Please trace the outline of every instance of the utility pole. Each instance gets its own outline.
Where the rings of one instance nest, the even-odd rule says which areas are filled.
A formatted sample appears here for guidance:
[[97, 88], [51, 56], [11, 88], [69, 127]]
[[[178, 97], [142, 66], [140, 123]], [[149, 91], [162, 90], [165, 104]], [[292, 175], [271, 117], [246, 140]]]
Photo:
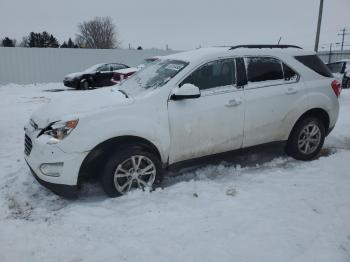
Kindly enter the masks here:
[[342, 36], [341, 49], [342, 53], [343, 51], [345, 36], [350, 34], [350, 32], [348, 32], [346, 28], [343, 28], [343, 29], [339, 31], [342, 32], [337, 35]]
[[332, 62], [331, 61], [332, 53], [332, 44], [333, 46], [332, 42], [330, 45], [329, 54], [328, 63]]
[[333, 46], [335, 45], [336, 46], [341, 44], [337, 42], [338, 43], [334, 43], [324, 44], [321, 48], [323, 49], [327, 47], [329, 44], [329, 50], [328, 59], [328, 63], [330, 63], [332, 59]]
[[323, 8], [323, 4], [324, 0], [320, 0], [319, 12], [318, 19], [317, 30], [316, 35], [315, 48], [315, 52], [318, 52], [318, 48], [319, 44], [320, 34], [322, 18]]

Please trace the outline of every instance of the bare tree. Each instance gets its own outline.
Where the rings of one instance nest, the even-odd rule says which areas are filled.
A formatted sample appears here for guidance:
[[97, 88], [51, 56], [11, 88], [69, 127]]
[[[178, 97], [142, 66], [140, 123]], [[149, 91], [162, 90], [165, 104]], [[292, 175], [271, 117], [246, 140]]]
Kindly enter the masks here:
[[77, 34], [76, 43], [81, 47], [99, 49], [107, 49], [116, 48], [119, 46], [118, 35], [116, 27], [113, 22], [111, 17], [96, 17], [90, 21], [86, 21], [78, 25], [79, 34]]
[[19, 44], [19, 47], [29, 47], [29, 37], [28, 36], [24, 36]]

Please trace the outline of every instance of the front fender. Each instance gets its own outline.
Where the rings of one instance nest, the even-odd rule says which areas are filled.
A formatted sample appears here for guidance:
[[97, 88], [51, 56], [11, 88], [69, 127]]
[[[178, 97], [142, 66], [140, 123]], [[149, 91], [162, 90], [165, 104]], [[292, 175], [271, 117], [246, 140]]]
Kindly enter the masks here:
[[163, 163], [167, 161], [169, 152], [170, 140], [169, 131], [167, 110], [156, 105], [151, 105], [142, 108], [135, 106], [135, 108], [129, 107], [118, 108], [118, 110], [113, 110], [101, 112], [81, 118], [77, 127], [69, 136], [57, 145], [65, 152], [83, 152], [90, 151], [99, 144], [110, 139], [122, 136], [136, 136], [148, 140], [159, 150]]

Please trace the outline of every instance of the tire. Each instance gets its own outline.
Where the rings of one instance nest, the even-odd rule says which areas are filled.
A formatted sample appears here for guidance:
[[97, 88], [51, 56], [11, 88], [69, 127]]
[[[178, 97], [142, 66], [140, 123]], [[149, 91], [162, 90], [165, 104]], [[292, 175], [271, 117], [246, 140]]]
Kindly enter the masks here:
[[323, 122], [319, 119], [315, 117], [308, 117], [297, 122], [292, 131], [287, 142], [286, 149], [286, 153], [292, 157], [298, 160], [308, 161], [314, 159], [320, 152], [322, 148], [324, 142], [325, 136], [325, 127]]
[[80, 89], [82, 90], [86, 90], [90, 89], [90, 85], [88, 80], [86, 79], [82, 79], [80, 82]]
[[344, 88], [349, 89], [350, 87], [350, 78], [348, 78], [345, 80], [344, 87]]
[[[158, 156], [140, 145], [131, 145], [129, 144], [122, 147], [117, 151], [108, 157], [101, 179], [101, 184], [104, 191], [109, 197], [117, 197], [126, 194], [135, 187], [152, 190], [162, 183], [163, 175], [162, 165]], [[135, 159], [134, 163], [136, 166], [132, 164], [132, 159]], [[143, 170], [147, 170], [143, 173], [141, 171]]]

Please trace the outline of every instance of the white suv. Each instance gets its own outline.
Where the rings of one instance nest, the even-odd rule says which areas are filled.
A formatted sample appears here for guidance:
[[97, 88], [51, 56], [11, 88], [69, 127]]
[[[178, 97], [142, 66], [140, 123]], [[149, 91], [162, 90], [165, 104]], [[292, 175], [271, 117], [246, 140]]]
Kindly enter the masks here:
[[140, 71], [116, 87], [82, 92], [76, 96], [67, 96], [64, 100], [51, 102], [34, 114], [25, 129], [25, 158], [34, 175], [41, 183], [55, 192], [68, 197], [75, 197], [76, 190], [84, 177], [94, 175], [99, 176], [104, 191], [111, 197], [123, 195], [133, 188], [152, 188], [161, 182], [164, 169], [176, 163], [196, 158], [278, 141], [286, 141], [286, 152], [296, 159], [307, 160], [315, 158], [321, 150], [325, 137], [334, 127], [338, 117], [340, 86], [323, 62], [312, 52], [306, 51], [294, 46], [247, 46], [208, 48], [174, 54], [166, 57]]

